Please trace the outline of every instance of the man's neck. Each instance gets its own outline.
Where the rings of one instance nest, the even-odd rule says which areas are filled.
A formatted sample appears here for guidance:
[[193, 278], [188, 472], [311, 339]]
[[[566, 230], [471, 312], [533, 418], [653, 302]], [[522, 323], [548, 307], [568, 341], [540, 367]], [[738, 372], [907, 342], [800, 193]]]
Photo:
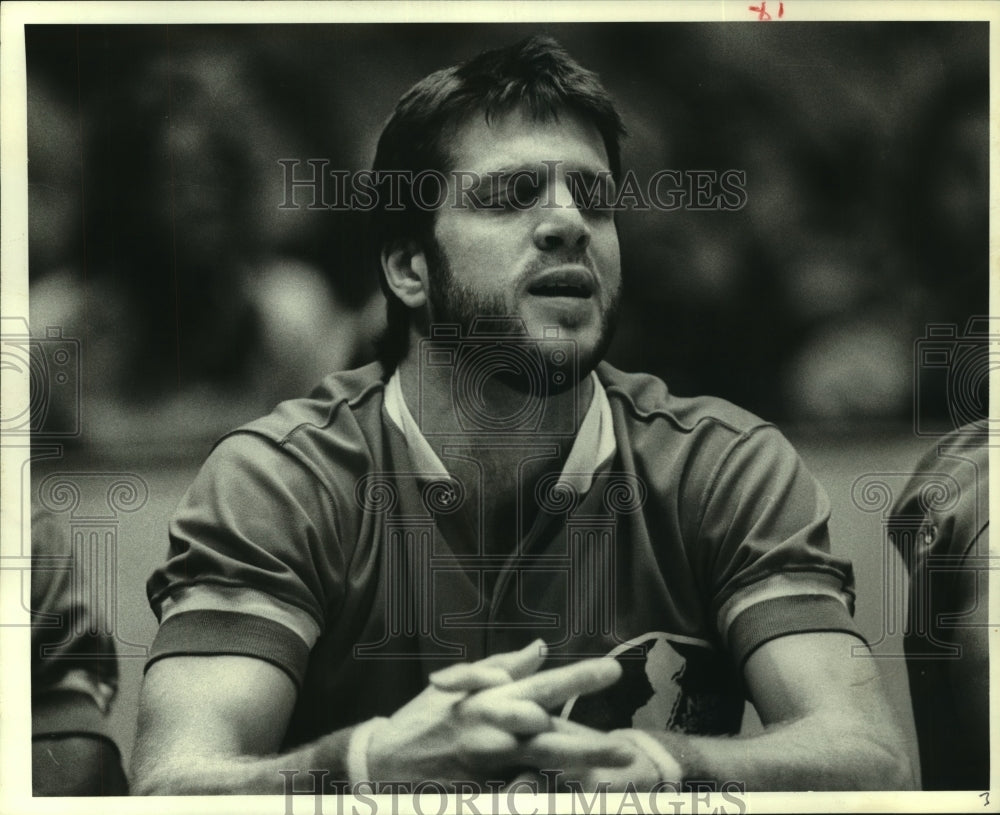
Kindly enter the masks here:
[[[412, 416], [416, 417], [420, 430], [449, 473], [463, 482], [468, 499], [454, 520], [470, 525], [481, 523], [481, 540], [468, 543], [482, 553], [508, 554], [525, 531], [531, 527], [537, 514], [537, 502], [530, 500], [543, 476], [561, 471], [594, 395], [593, 379], [589, 375], [573, 386], [554, 393], [530, 393], [499, 381], [488, 382], [484, 400], [463, 416], [455, 403], [456, 398], [474, 398], [477, 394], [453, 386], [453, 368], [422, 365], [415, 359], [407, 358], [398, 367], [402, 395]], [[489, 426], [485, 432], [469, 424], [477, 416]], [[469, 465], [472, 461], [479, 476], [470, 479]], [[469, 416], [475, 411], [486, 411], [485, 415]], [[504, 417], [510, 418], [509, 427], [504, 427]], [[528, 417], [519, 423], [515, 417]]]
[[492, 377], [480, 384], [470, 376], [468, 383], [455, 383], [455, 367], [422, 365], [410, 355], [397, 366], [402, 393], [409, 410], [434, 448], [436, 439], [446, 439], [451, 443], [502, 449], [506, 440], [526, 444], [550, 445], [572, 443], [593, 397], [593, 379], [589, 376], [563, 389], [526, 388], [517, 382], [505, 382], [499, 377]]

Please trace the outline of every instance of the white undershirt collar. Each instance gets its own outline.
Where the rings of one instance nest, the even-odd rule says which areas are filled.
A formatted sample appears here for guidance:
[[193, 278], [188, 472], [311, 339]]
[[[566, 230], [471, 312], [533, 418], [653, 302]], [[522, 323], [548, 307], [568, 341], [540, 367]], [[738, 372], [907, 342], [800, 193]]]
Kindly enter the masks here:
[[[591, 488], [595, 472], [612, 458], [617, 449], [610, 405], [604, 388], [596, 374], [592, 372], [593, 396], [576, 436], [557, 483], [568, 485], [580, 496]], [[431, 478], [450, 478], [448, 471], [423, 434], [411, 413], [403, 395], [398, 367], [387, 382], [384, 401], [387, 414], [403, 435], [415, 464], [422, 473]]]

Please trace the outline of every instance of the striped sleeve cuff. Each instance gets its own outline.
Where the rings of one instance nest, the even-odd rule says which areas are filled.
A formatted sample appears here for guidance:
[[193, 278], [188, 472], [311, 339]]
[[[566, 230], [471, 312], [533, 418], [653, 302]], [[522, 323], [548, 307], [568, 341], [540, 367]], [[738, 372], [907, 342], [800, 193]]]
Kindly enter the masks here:
[[853, 594], [844, 589], [842, 579], [829, 574], [807, 571], [805, 572], [781, 572], [773, 574], [750, 584], [736, 591], [721, 607], [717, 616], [718, 629], [723, 638], [727, 639], [729, 629], [733, 621], [751, 606], [770, 600], [783, 597], [803, 595], [818, 595], [827, 596], [842, 602], [849, 612], [853, 612]]
[[864, 637], [857, 628], [846, 605], [837, 598], [821, 594], [801, 594], [776, 597], [749, 606], [734, 618], [728, 630], [729, 648], [738, 666], [742, 668], [749, 656], [759, 647], [772, 640], [788, 635], [821, 632], [841, 632], [855, 636], [864, 641]]
[[161, 623], [177, 614], [192, 611], [226, 611], [261, 617], [274, 621], [293, 631], [311, 648], [320, 634], [319, 625], [307, 612], [270, 594], [243, 586], [232, 586], [210, 583], [199, 583], [192, 585], [179, 587], [168, 597], [162, 601], [160, 616]]
[[162, 623], [153, 642], [146, 668], [159, 659], [174, 656], [209, 656], [232, 655], [255, 657], [267, 661], [285, 671], [300, 690], [309, 657], [309, 647], [294, 631], [271, 619], [245, 613], [215, 610], [193, 610], [172, 615]]

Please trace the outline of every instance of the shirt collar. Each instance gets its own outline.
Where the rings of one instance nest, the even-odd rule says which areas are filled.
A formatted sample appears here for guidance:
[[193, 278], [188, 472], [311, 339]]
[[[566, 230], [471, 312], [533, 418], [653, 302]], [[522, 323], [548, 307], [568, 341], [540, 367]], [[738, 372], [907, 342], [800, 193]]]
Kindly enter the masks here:
[[[596, 374], [592, 371], [593, 395], [557, 483], [569, 486], [580, 496], [590, 489], [597, 470], [612, 458], [617, 449], [610, 405], [604, 388]], [[401, 387], [398, 367], [386, 385], [384, 403], [389, 418], [402, 433], [414, 462], [421, 472], [433, 478], [438, 477], [450, 479], [448, 471], [423, 434], [407, 406]]]

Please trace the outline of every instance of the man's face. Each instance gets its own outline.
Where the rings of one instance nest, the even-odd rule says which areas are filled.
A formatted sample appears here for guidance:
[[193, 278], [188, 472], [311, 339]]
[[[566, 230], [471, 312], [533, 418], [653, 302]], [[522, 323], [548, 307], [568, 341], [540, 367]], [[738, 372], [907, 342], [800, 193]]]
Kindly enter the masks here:
[[[523, 319], [530, 337], [544, 338], [544, 327], [558, 326], [560, 339], [575, 340], [581, 373], [590, 370], [604, 354], [609, 342], [621, 287], [620, 253], [616, 228], [611, 210], [578, 206], [580, 178], [586, 183], [610, 175], [606, 150], [597, 128], [577, 115], [563, 111], [558, 120], [538, 122], [517, 109], [487, 125], [481, 115], [472, 116], [458, 128], [450, 144], [452, 170], [473, 173], [484, 181], [456, 208], [454, 190], [436, 216], [434, 230], [435, 245], [428, 250], [430, 316], [435, 323], [460, 323], [466, 331], [476, 316], [515, 316]], [[490, 206], [481, 209], [471, 202], [476, 199]], [[452, 172], [448, 182], [454, 186], [457, 177]]]

